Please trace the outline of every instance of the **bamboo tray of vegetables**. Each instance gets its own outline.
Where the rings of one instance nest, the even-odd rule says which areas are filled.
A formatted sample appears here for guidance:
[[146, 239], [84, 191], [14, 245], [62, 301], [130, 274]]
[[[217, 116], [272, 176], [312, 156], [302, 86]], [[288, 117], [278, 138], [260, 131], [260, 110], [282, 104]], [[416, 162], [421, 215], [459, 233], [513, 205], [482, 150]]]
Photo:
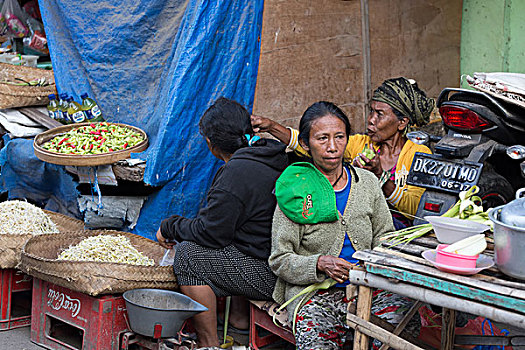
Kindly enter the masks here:
[[68, 232], [57, 234], [49, 234], [44, 237], [34, 236], [24, 246], [18, 268], [22, 271], [34, 277], [83, 293], [93, 296], [108, 294], [121, 293], [131, 289], [140, 288], [176, 289], [178, 287], [172, 266], [159, 266], [166, 250], [156, 242], [134, 234], [110, 230], [100, 230], [96, 231]]
[[84, 222], [65, 215], [41, 209], [29, 203], [23, 201], [13, 200], [0, 203], [0, 269], [15, 268], [20, 261], [20, 255], [23, 246], [29, 239], [35, 235], [44, 235], [74, 230], [79, 231], [84, 230]]
[[81, 123], [62, 126], [48, 130], [36, 136], [33, 145], [35, 155], [42, 161], [61, 165], [82, 166], [94, 166], [113, 163], [130, 157], [130, 154], [144, 151], [148, 146], [148, 139], [146, 133], [142, 130], [133, 126], [117, 123], [99, 122], [101, 123]]

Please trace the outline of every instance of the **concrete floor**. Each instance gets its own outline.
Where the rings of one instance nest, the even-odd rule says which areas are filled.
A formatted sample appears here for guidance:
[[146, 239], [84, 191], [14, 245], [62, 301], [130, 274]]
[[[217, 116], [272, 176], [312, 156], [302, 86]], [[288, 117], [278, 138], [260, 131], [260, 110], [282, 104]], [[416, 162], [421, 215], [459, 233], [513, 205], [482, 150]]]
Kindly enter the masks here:
[[[30, 340], [30, 327], [24, 327], [5, 331], [0, 331], [0, 350], [41, 350], [46, 348], [34, 344]], [[512, 336], [521, 335], [525, 335], [525, 330], [507, 326], [500, 324], [496, 324], [501, 328], [507, 328]], [[247, 346], [248, 342], [248, 337], [246, 336], [235, 334], [234, 336], [237, 345], [242, 344]], [[284, 343], [273, 346], [269, 346], [265, 349], [269, 350], [274, 349], [293, 349], [293, 346], [288, 346]], [[519, 347], [514, 347], [515, 350], [525, 350], [525, 346], [521, 346]]]
[[[45, 348], [35, 344], [30, 341], [30, 327], [28, 326], [5, 331], [0, 331], [0, 350], [41, 350]], [[248, 335], [230, 334], [234, 337], [236, 345], [248, 345]], [[289, 349], [293, 349], [294, 346], [288, 347], [283, 342], [274, 346], [265, 347], [266, 350]], [[218, 333], [222, 335], [222, 332]]]
[[30, 328], [28, 325], [27, 327], [23, 327], [5, 331], [0, 331], [0, 350], [40, 350], [45, 349], [35, 344], [30, 341]]

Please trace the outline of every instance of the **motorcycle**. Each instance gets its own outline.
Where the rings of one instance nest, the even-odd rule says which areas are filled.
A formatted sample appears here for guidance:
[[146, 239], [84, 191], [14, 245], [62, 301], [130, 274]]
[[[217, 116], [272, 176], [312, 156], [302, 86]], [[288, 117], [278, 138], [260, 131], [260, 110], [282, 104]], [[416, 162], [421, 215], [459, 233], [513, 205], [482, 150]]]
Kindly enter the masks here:
[[[422, 187], [426, 189], [420, 201], [414, 220], [415, 225], [425, 222], [424, 216], [441, 215], [456, 203], [459, 193], [476, 184], [480, 189], [479, 195], [485, 209], [505, 204], [513, 199], [516, 190], [525, 186], [525, 111], [525, 97], [522, 101], [502, 98], [490, 90], [491, 86], [484, 79], [483, 91], [458, 88], [445, 88], [438, 97], [437, 103], [446, 135], [441, 137], [418, 131], [408, 133], [407, 137], [417, 144], [434, 145], [434, 154], [416, 153], [407, 178], [407, 184]], [[525, 83], [525, 74], [523, 80], [519, 83]], [[480, 78], [475, 76], [472, 81]]]

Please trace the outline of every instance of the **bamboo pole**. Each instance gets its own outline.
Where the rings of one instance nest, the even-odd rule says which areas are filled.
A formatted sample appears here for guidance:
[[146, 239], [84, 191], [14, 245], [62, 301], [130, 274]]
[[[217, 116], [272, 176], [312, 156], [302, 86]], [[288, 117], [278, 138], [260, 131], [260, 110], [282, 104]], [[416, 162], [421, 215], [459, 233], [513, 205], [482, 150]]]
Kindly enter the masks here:
[[[416, 301], [412, 306], [406, 315], [405, 315], [401, 321], [395, 328], [392, 332], [394, 335], [399, 336], [403, 331], [408, 323], [423, 304], [419, 301]], [[378, 349], [381, 350], [388, 350], [389, 348], [388, 344], [384, 344]]]
[[457, 297], [453, 297], [444, 293], [396, 281], [392, 282], [389, 279], [361, 271], [351, 270], [349, 276], [349, 281], [352, 283], [386, 290], [418, 300], [451, 309], [464, 312], [483, 316], [497, 322], [501, 322], [525, 329], [525, 315], [516, 313], [509, 311], [495, 308], [495, 307]]
[[455, 333], [456, 319], [456, 311], [452, 309], [447, 308], [443, 308], [442, 317], [441, 342], [440, 350], [452, 350], [454, 346]]
[[427, 275], [436, 277], [474, 287], [488, 291], [520, 299], [525, 299], [525, 290], [518, 289], [504, 286], [499, 284], [495, 285], [493, 280], [489, 282], [483, 279], [490, 277], [478, 274], [476, 277], [472, 277], [457, 275], [441, 271], [433, 267], [423, 266], [417, 261], [412, 260], [408, 260], [406, 256], [397, 256], [392, 251], [378, 250], [367, 250], [355, 252], [355, 258], [366, 261], [364, 263], [374, 263], [394, 267], [401, 268]]
[[[403, 330], [399, 336], [412, 344], [414, 344], [426, 350], [435, 350], [415, 337], [412, 334], [405, 330]], [[375, 325], [384, 329], [389, 332], [394, 332], [395, 326], [373, 314], [371, 314], [370, 318], [370, 322]], [[356, 303], [349, 303], [348, 309], [348, 313], [355, 315], [356, 311]]]
[[[399, 350], [423, 350], [423, 349], [410, 343], [407, 341], [379, 327], [352, 314], [347, 314], [347, 324], [351, 327], [355, 329], [355, 335], [359, 332], [375, 338], [393, 348]], [[355, 344], [356, 339], [354, 339], [354, 350], [356, 342]]]

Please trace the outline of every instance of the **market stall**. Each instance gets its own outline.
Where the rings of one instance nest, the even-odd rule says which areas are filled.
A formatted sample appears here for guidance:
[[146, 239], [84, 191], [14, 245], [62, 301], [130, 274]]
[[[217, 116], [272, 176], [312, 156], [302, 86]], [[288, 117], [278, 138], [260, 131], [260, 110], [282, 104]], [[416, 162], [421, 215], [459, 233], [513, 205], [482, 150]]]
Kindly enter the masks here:
[[[402, 242], [385, 241], [373, 250], [357, 251], [354, 256], [361, 261], [361, 267], [350, 270], [349, 281], [359, 288], [356, 314], [347, 314], [347, 323], [356, 330], [354, 349], [368, 349], [368, 336], [373, 336], [394, 348], [419, 349], [397, 336], [403, 329], [403, 325], [392, 332], [385, 331], [370, 323], [371, 288], [378, 288], [415, 299], [422, 302], [442, 307], [441, 332], [434, 340], [430, 333], [423, 341], [428, 343], [435, 340], [442, 349], [451, 349], [458, 345], [476, 345], [519, 346], [525, 344], [525, 337], [495, 330], [490, 321], [483, 321], [479, 330], [473, 334], [473, 328], [456, 335], [456, 315], [457, 311], [478, 316], [520, 329], [525, 329], [525, 278], [522, 261], [525, 228], [522, 223], [525, 198], [519, 198], [504, 206], [492, 209], [488, 215], [494, 226], [494, 235], [475, 234], [476, 223], [455, 219], [463, 228], [456, 226], [458, 231], [454, 234], [454, 227], [440, 228], [438, 224], [431, 224], [438, 237], [434, 233]], [[462, 232], [468, 235], [465, 239], [456, 237]], [[442, 244], [445, 239], [450, 245]], [[479, 232], [488, 230], [487, 226]]]

